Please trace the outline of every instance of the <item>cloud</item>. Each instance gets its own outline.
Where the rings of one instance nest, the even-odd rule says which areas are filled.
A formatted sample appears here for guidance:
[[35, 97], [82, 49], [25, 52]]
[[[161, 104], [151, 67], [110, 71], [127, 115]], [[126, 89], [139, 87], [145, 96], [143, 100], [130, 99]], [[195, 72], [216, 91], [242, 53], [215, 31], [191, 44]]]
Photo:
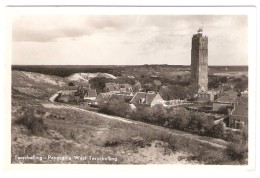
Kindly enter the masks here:
[[[118, 61], [126, 61], [125, 64], [155, 63], [159, 61], [170, 64], [190, 64], [190, 58], [191, 40], [192, 36], [203, 23], [204, 32], [209, 38], [209, 63], [214, 65], [221, 64], [247, 64], [247, 16], [202, 16], [198, 15], [194, 16], [189, 15], [175, 16], [156, 16], [152, 15], [146, 16], [139, 15], [127, 16], [88, 16], [66, 15], [64, 16], [19, 16], [14, 19], [13, 24], [13, 38], [14, 58], [18, 60], [23, 57], [25, 61], [30, 57], [32, 60], [39, 61], [43, 60], [47, 64], [49, 60], [62, 59], [62, 62], [67, 61], [74, 63], [94, 64], [100, 59], [99, 63], [106, 62], [117, 65]], [[107, 60], [105, 59], [112, 59], [115, 61]]]
[[111, 32], [115, 32], [128, 30], [132, 24], [135, 19], [135, 16], [74, 16], [68, 15], [66, 16], [21, 16], [16, 18], [13, 22], [13, 41], [25, 41], [46, 42], [53, 41], [60, 38], [72, 38], [86, 36], [102, 31]]
[[42, 42], [46, 42], [53, 41], [60, 38], [71, 38], [80, 37], [86, 35], [91, 35], [91, 29], [87, 27], [85, 23], [84, 18], [80, 16], [76, 17], [70, 16], [69, 17], [63, 16], [21, 16], [13, 21], [13, 41], [27, 41]]

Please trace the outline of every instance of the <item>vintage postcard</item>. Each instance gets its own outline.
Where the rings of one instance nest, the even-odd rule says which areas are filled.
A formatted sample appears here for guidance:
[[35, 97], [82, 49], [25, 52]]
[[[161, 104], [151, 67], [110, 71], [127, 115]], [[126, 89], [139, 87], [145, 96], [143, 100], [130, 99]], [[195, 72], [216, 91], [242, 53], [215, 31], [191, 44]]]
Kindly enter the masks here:
[[256, 62], [255, 39], [255, 8], [250, 7], [114, 7], [95, 7], [8, 7], [8, 44], [11, 48], [8, 52], [10, 67], [10, 79], [9, 83], [11, 99], [8, 126], [10, 134], [6, 156], [11, 166], [17, 166], [23, 164], [54, 164], [123, 165], [165, 165], [172, 166], [219, 165], [226, 166], [241, 165], [235, 168], [249, 169], [254, 167], [255, 151], [255, 131], [254, 127], [255, 121], [255, 67]]

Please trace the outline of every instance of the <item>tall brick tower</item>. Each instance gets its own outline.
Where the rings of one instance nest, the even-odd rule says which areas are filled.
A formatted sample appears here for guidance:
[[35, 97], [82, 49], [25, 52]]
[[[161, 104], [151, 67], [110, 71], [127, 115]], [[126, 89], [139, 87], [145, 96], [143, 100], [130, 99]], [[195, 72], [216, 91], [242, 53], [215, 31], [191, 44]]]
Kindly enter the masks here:
[[207, 36], [203, 36], [202, 32], [204, 31], [200, 27], [196, 34], [193, 35], [192, 40], [191, 59], [191, 78], [190, 76], [192, 86], [195, 86], [201, 89], [208, 90], [208, 38]]

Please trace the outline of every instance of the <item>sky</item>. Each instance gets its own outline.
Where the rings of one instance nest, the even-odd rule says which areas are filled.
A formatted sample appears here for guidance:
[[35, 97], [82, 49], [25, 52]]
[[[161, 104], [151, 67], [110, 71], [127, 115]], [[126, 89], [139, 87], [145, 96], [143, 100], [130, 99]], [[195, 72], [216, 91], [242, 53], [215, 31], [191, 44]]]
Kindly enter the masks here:
[[19, 65], [132, 65], [155, 64], [182, 65], [191, 65], [191, 39], [193, 34], [196, 34], [199, 28], [203, 26], [203, 35], [208, 36], [208, 61], [209, 65], [248, 65], [247, 38], [247, 16], [237, 15], [228, 16], [226, 15], [199, 15], [195, 16], [187, 15], [115, 15], [98, 15], [94, 16], [88, 15], [20, 15], [13, 18], [12, 35], [12, 64]]

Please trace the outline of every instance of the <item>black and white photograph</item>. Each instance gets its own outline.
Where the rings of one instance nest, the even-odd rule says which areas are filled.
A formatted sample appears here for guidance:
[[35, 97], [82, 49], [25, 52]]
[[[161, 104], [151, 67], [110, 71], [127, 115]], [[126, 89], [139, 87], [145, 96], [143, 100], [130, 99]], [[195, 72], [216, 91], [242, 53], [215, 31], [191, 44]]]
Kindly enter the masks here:
[[[213, 13], [205, 12], [205, 8], [200, 11], [197, 7], [186, 13], [176, 13], [175, 9], [161, 7], [158, 11], [147, 12], [149, 6], [143, 10], [125, 9], [117, 6], [117, 11], [107, 7], [97, 8], [97, 12], [90, 8], [73, 8], [77, 13], [53, 13], [57, 9], [39, 8], [32, 8], [33, 14], [21, 8], [10, 7], [13, 13], [10, 20], [11, 46], [11, 84], [10, 158], [11, 164], [108, 164], [145, 165], [149, 164], [172, 165], [236, 165], [245, 166], [249, 165], [250, 143], [249, 136], [254, 129], [250, 125], [254, 124], [255, 116], [250, 114], [249, 101], [251, 89], [250, 66], [255, 59], [249, 59], [249, 49], [250, 18], [247, 13]], [[107, 9], [113, 13], [104, 13], [101, 9]]]

